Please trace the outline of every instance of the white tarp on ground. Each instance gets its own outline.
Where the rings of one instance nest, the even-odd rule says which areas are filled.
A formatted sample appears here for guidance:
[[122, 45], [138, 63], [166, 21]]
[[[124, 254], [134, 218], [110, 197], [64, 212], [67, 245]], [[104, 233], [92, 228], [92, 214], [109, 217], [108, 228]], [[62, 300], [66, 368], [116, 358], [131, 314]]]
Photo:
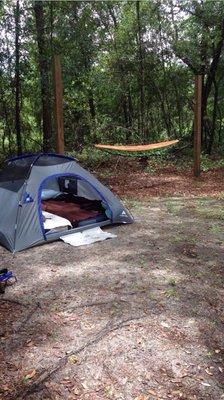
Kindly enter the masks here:
[[60, 237], [60, 239], [69, 244], [73, 246], [78, 246], [85, 245], [111, 238], [115, 238], [118, 236], [117, 235], [107, 232], [103, 231], [100, 227], [90, 229], [68, 235]]

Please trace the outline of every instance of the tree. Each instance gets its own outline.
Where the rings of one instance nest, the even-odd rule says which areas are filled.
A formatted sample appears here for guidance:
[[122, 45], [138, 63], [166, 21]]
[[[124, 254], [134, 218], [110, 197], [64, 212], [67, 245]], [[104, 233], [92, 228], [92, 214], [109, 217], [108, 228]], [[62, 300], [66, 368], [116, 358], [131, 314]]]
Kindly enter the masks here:
[[138, 51], [139, 73], [139, 87], [140, 93], [139, 122], [139, 130], [142, 137], [143, 139], [145, 135], [144, 131], [145, 129], [145, 93], [144, 89], [145, 85], [145, 81], [144, 74], [145, 76], [144, 66], [143, 45], [142, 28], [141, 24], [140, 7], [140, 2], [141, 1], [137, 0], [136, 3], [137, 26], [137, 37]]
[[[167, 42], [171, 45], [176, 56], [180, 59], [189, 67], [193, 74], [200, 74], [204, 75], [202, 94], [202, 120], [203, 142], [206, 151], [211, 152], [214, 132], [212, 132], [209, 126], [215, 127], [214, 118], [218, 114], [213, 111], [213, 124], [207, 123], [210, 118], [208, 110], [208, 102], [216, 76], [222, 53], [224, 42], [224, 3], [221, 1], [214, 2], [209, 0], [203, 1], [188, 0], [181, 3], [173, 0], [170, 0], [164, 13], [163, 8], [163, 18], [165, 15], [166, 24], [169, 24], [169, 30], [166, 25], [166, 36], [169, 31], [171, 41]], [[177, 10], [185, 15], [185, 19], [180, 19]], [[216, 108], [217, 106], [217, 101], [213, 101]]]
[[50, 86], [49, 71], [49, 52], [47, 48], [47, 43], [45, 29], [45, 17], [44, 12], [43, 1], [34, 1], [34, 10], [36, 23], [37, 39], [39, 54], [39, 67], [41, 82], [42, 113], [43, 133], [43, 151], [47, 152], [51, 149], [52, 145], [51, 141], [52, 137], [51, 106], [50, 98], [51, 96]]
[[1, 4], [0, 28], [3, 33], [1, 42], [0, 65], [0, 146], [5, 153], [13, 153], [17, 151], [38, 151], [43, 148], [48, 152], [53, 146], [53, 130], [51, 106], [53, 91], [51, 73], [51, 59], [53, 54], [60, 54], [63, 74], [63, 102], [64, 108], [65, 142], [67, 150], [80, 149], [95, 142], [128, 143], [151, 142], [176, 137], [191, 145], [192, 133], [194, 87], [193, 82], [195, 73], [204, 73], [203, 110], [204, 132], [203, 137], [204, 149], [209, 152], [221, 151], [224, 146], [224, 79], [223, 75], [224, 61], [223, 52], [224, 30], [224, 2], [220, 0], [165, 0], [107, 1], [91, 2], [87, 1], [65, 2], [55, 1], [13, 2], [7, 0]]
[[21, 132], [20, 111], [20, 5], [19, 0], [17, 0], [16, 4], [15, 17], [15, 124], [17, 143], [17, 150], [18, 154], [22, 154], [22, 145]]

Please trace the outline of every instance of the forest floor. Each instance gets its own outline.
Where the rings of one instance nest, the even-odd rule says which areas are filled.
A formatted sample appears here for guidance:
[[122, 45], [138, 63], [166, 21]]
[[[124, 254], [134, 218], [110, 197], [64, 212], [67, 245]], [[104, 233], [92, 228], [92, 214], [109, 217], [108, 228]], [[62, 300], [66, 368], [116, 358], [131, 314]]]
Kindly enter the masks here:
[[184, 172], [168, 165], [163, 171], [156, 170], [152, 172], [140, 171], [138, 165], [126, 166], [124, 172], [116, 163], [97, 170], [99, 176], [121, 195], [135, 217], [135, 223], [131, 225], [105, 228], [117, 234], [117, 238], [87, 246], [76, 248], [61, 242], [56, 242], [24, 251], [13, 256], [4, 249], [0, 247], [0, 266], [6, 266], [12, 269], [18, 278], [17, 284], [7, 289], [0, 302], [0, 399], [9, 400], [29, 399], [102, 400], [178, 400], [219, 400], [224, 399], [223, 359], [224, 349], [223, 269], [224, 259], [224, 205], [222, 186], [223, 170], [207, 172], [197, 181], [192, 178], [190, 172]]

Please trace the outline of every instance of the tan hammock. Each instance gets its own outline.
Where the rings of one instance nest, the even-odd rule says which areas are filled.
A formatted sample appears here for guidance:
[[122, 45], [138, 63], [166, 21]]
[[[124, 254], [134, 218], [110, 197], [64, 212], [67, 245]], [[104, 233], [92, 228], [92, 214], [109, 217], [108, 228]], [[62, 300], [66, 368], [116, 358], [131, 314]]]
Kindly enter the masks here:
[[102, 150], [113, 150], [117, 151], [136, 152], [143, 152], [166, 147], [173, 145], [179, 142], [179, 140], [173, 140], [169, 141], [165, 141], [157, 143], [148, 144], [144, 145], [109, 145], [99, 144], [95, 144], [95, 147]]

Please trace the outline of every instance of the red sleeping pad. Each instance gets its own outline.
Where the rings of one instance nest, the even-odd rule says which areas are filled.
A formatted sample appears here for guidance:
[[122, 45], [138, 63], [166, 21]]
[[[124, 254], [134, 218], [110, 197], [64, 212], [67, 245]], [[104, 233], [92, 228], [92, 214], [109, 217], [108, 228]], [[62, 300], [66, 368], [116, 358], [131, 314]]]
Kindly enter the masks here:
[[62, 217], [67, 219], [71, 222], [73, 226], [77, 225], [79, 221], [82, 221], [87, 219], [96, 217], [103, 214], [101, 212], [97, 210], [89, 210], [82, 208], [82, 205], [70, 202], [68, 202], [61, 200], [60, 201], [54, 200], [45, 200], [47, 201], [42, 201], [42, 210]]

